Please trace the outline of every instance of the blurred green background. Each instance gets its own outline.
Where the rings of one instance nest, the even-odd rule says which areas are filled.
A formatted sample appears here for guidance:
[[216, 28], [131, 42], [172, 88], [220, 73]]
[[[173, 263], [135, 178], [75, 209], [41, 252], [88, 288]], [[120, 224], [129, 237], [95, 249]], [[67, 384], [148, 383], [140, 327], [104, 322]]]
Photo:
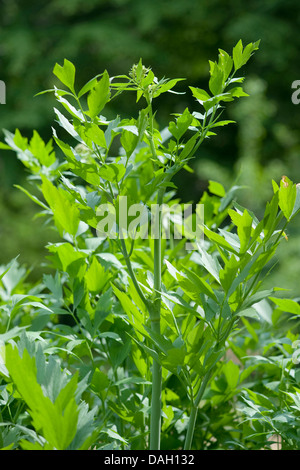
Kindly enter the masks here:
[[[45, 140], [51, 139], [55, 103], [52, 95], [33, 96], [38, 92], [53, 87], [56, 81], [52, 71], [56, 62], [62, 64], [65, 57], [76, 64], [78, 87], [106, 68], [111, 76], [128, 72], [133, 63], [142, 58], [145, 65], [150, 66], [158, 77], [187, 78], [176, 87], [185, 91], [189, 85], [207, 88], [208, 74], [208, 59], [217, 60], [218, 47], [230, 52], [240, 38], [244, 44], [261, 39], [260, 49], [245, 68], [245, 90], [252, 96], [227, 106], [226, 118], [237, 120], [237, 124], [220, 129], [217, 136], [202, 146], [194, 164], [195, 174], [184, 173], [179, 175], [180, 195], [184, 201], [198, 200], [211, 178], [223, 183], [227, 189], [233, 184], [246, 185], [239, 195], [239, 202], [260, 215], [266, 201], [272, 194], [271, 179], [278, 181], [285, 174], [295, 182], [300, 182], [300, 106], [294, 105], [291, 100], [293, 81], [300, 79], [300, 34], [300, 5], [298, 0], [253, 0], [247, 3], [239, 0], [50, 0], [46, 2], [19, 0], [2, 0], [0, 27], [0, 79], [6, 82], [6, 105], [0, 105], [0, 127], [13, 131], [18, 127], [29, 139], [36, 128]], [[56, 236], [37, 219], [33, 218], [38, 208], [12, 185], [25, 184], [26, 172], [12, 152], [0, 151], [0, 208], [1, 212], [0, 231], [1, 242], [0, 265], [19, 255], [20, 262], [36, 266], [32, 276], [39, 276], [41, 260], [46, 253], [44, 245]], [[267, 283], [291, 289], [293, 295], [299, 296], [300, 262], [300, 222], [296, 219], [289, 228], [289, 242], [282, 245], [279, 253], [277, 266]], [[157, 118], [161, 125], [167, 124], [170, 113], [184, 110], [187, 105], [194, 112], [196, 104], [190, 93], [178, 96], [170, 94], [162, 98], [160, 110]], [[109, 109], [112, 114], [117, 112], [124, 116], [131, 113], [127, 102], [121, 99]]]

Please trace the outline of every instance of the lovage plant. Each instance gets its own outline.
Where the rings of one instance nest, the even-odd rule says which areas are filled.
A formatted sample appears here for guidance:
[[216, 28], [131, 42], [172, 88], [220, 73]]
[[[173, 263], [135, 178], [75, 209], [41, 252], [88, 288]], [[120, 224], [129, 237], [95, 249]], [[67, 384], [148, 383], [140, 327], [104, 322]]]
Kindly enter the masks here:
[[[34, 307], [28, 322], [8, 322], [13, 331], [1, 339], [14, 343], [6, 346], [2, 373], [12, 395], [17, 391], [16, 401], [22, 399], [35, 431], [20, 439], [21, 448], [123, 448], [127, 449], [198, 448], [193, 440], [199, 406], [225, 352], [228, 338], [238, 328], [241, 317], [252, 314], [259, 303], [275, 292], [260, 289], [266, 267], [271, 263], [280, 242], [285, 239], [286, 225], [300, 209], [299, 193], [295, 184], [285, 176], [279, 184], [273, 182], [274, 195], [260, 220], [250, 211], [233, 202], [237, 187], [226, 192], [220, 183], [211, 180], [194, 213], [176, 198], [176, 188], [172, 180], [179, 171], [191, 171], [189, 164], [198, 154], [201, 142], [214, 136], [217, 128], [233, 121], [220, 120], [226, 103], [247, 95], [241, 85], [245, 79], [237, 74], [258, 48], [258, 42], [243, 46], [240, 40], [230, 54], [220, 49], [217, 62], [210, 61], [209, 91], [193, 87], [189, 89], [195, 99], [195, 110], [186, 109], [174, 115], [166, 129], [159, 129], [158, 97], [172, 91], [180, 79], [159, 79], [140, 61], [132, 67], [128, 75], [110, 77], [107, 71], [91, 79], [79, 91], [76, 86], [75, 66], [66, 59], [63, 65], [55, 65], [54, 74], [65, 87], [51, 89], [61, 109], [54, 108], [59, 128], [53, 129], [53, 138], [46, 144], [36, 131], [29, 141], [18, 130], [13, 134], [5, 130], [5, 142], [0, 148], [14, 150], [30, 173], [29, 179], [42, 195], [20, 188], [42, 208], [39, 217], [52, 218], [61, 237], [61, 243], [48, 243], [49, 261], [55, 272], [45, 275], [33, 298], [19, 297], [15, 301]], [[133, 117], [105, 117], [110, 102], [125, 93], [136, 95], [137, 111]], [[38, 399], [35, 406], [16, 364], [29, 369]], [[59, 385], [54, 391], [47, 382], [46, 369], [57, 378]], [[57, 360], [67, 372], [60, 373]], [[71, 400], [67, 404], [66, 395], [70, 391]], [[77, 374], [70, 381], [68, 373]]]

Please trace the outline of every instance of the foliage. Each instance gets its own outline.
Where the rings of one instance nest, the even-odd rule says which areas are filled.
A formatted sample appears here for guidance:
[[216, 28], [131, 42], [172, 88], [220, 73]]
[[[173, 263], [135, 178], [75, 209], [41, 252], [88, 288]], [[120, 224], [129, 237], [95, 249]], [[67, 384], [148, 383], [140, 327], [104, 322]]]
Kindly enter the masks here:
[[[248, 191], [244, 189], [239, 196], [241, 204], [263, 211], [266, 202], [271, 196], [269, 179], [278, 180], [282, 174], [299, 175], [299, 157], [298, 106], [292, 105], [291, 98], [291, 83], [299, 78], [298, 61], [298, 26], [295, 13], [298, 7], [296, 0], [288, 2], [270, 1], [263, 3], [256, 0], [246, 5], [242, 1], [226, 2], [216, 0], [208, 2], [155, 0], [146, 4], [144, 0], [71, 1], [51, 0], [42, 5], [36, 1], [3, 1], [1, 20], [1, 79], [6, 82], [7, 104], [1, 107], [0, 128], [12, 129], [19, 128], [24, 135], [30, 136], [32, 127], [36, 129], [45, 140], [49, 139], [49, 130], [53, 120], [52, 102], [50, 96], [32, 98], [39, 91], [59, 84], [48, 73], [56, 62], [62, 63], [66, 56], [76, 64], [78, 84], [83, 84], [88, 76], [94, 76], [108, 66], [111, 77], [126, 70], [141, 57], [154, 68], [158, 76], [185, 76], [191, 86], [204, 88], [208, 69], [206, 56], [214, 57], [217, 45], [226, 50], [240, 38], [247, 44], [253, 38], [253, 30], [262, 41], [262, 47], [255, 63], [248, 63], [248, 79], [244, 90], [251, 95], [252, 100], [239, 100], [229, 108], [229, 118], [238, 122], [239, 126], [228, 126], [220, 129], [220, 138], [203, 145], [202, 157], [195, 162], [196, 174], [181, 171], [177, 176], [180, 183], [178, 190], [183, 201], [198, 200], [212, 175], [227, 188], [236, 183], [236, 177], [240, 176], [239, 185], [249, 184]], [[0, 253], [0, 262], [4, 263], [21, 251], [22, 241], [21, 233], [28, 232], [30, 240], [28, 258], [34, 257], [37, 262], [43, 253], [35, 225], [27, 224], [27, 217], [21, 212], [18, 218], [20, 222], [19, 237], [11, 237], [8, 229], [14, 222], [16, 212], [4, 210], [1, 225], [1, 234], [8, 249]], [[295, 259], [299, 226], [293, 222], [293, 239], [285, 253], [279, 255], [278, 274], [272, 282], [292, 286], [297, 296], [298, 265], [286, 262], [287, 258]], [[0, 155], [1, 175], [1, 190], [6, 189], [3, 197], [8, 208], [14, 206], [13, 183], [24, 184], [22, 167], [2, 151]], [[165, 126], [174, 109], [171, 94], [163, 94], [161, 98], [160, 118]], [[114, 101], [110, 103], [110, 117], [120, 113], [125, 117], [128, 109], [128, 95], [121, 95], [115, 108]], [[178, 109], [193, 105], [192, 94], [178, 95]], [[244, 159], [245, 148], [253, 150], [251, 161]], [[184, 91], [183, 83], [178, 83], [178, 90]]]
[[[61, 241], [47, 244], [50, 272], [34, 285], [26, 286], [24, 269], [15, 260], [2, 270], [1, 311], [1, 383], [2, 449], [85, 449], [206, 448], [218, 444], [219, 448], [254, 447], [247, 425], [237, 438], [234, 426], [242, 426], [241, 411], [236, 412], [233, 405], [238, 388], [254, 369], [246, 363], [240, 375], [239, 366], [223, 360], [230, 347], [242, 361], [250, 336], [257, 338], [255, 319], [265, 320], [271, 301], [297, 318], [299, 306], [294, 299], [277, 299], [277, 288], [262, 289], [263, 278], [274, 263], [274, 257], [279, 244], [286, 241], [286, 228], [300, 210], [299, 187], [284, 175], [278, 183], [272, 182], [272, 195], [261, 218], [235, 201], [238, 187], [234, 186], [226, 192], [222, 184], [210, 180], [209, 191], [202, 195], [196, 210], [186, 221], [168, 211], [176, 204], [182, 210], [172, 178], [182, 170], [190, 171], [190, 164], [202, 143], [214, 137], [216, 129], [232, 122], [221, 117], [225, 103], [247, 95], [241, 85], [245, 78], [235, 75], [258, 48], [259, 41], [244, 46], [240, 40], [229, 54], [220, 48], [217, 62], [210, 61], [209, 90], [190, 86], [196, 111], [175, 112], [166, 129], [159, 128], [153, 103], [163, 94], [172, 92], [181, 79], [159, 79], [140, 61], [131, 68], [129, 74], [112, 77], [105, 71], [78, 88], [75, 65], [68, 60], [54, 66], [54, 73], [64, 86], [46, 91], [53, 93], [61, 110], [54, 108], [59, 130], [53, 129], [53, 139], [45, 142], [36, 130], [29, 140], [18, 129], [13, 133], [6, 131], [2, 150], [12, 150], [30, 173], [29, 180], [40, 193], [21, 188], [41, 209], [40, 217], [54, 222]], [[135, 116], [126, 117], [105, 115], [110, 102], [133, 92], [139, 107]], [[139, 203], [140, 214], [130, 211], [124, 224], [124, 197], [130, 208]], [[204, 208], [204, 221], [197, 218], [199, 208]], [[247, 403], [257, 398], [258, 392], [254, 390]], [[261, 425], [262, 417], [249, 415]], [[149, 220], [154, 231], [146, 232]], [[238, 335], [246, 327], [246, 336]], [[287, 389], [296, 396], [297, 389]]]

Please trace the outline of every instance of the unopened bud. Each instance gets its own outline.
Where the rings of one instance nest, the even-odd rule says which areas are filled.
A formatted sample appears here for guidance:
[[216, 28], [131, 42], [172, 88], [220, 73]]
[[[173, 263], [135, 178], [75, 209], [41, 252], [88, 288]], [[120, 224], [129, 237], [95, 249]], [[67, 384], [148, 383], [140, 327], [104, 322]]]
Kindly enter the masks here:
[[282, 176], [281, 180], [283, 184], [284, 187], [288, 187], [289, 185], [288, 180], [287, 182], [288, 178], [286, 176]]

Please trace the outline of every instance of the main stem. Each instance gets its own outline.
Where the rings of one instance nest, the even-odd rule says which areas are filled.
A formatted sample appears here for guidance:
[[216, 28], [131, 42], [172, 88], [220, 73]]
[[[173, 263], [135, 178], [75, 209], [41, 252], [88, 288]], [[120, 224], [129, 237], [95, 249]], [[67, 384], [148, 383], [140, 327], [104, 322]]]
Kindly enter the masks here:
[[[161, 212], [160, 208], [163, 201], [164, 189], [158, 190], [157, 207], [155, 218], [154, 258], [154, 299], [152, 312], [150, 312], [151, 328], [154, 333], [160, 334], [161, 290]], [[152, 375], [152, 390], [151, 407], [150, 430], [150, 450], [160, 450], [161, 419], [161, 399], [162, 377], [162, 371], [161, 366], [157, 361], [153, 360]]]
[[[161, 293], [161, 243], [162, 229], [161, 212], [160, 208], [162, 204], [165, 190], [162, 188], [158, 190], [156, 211], [154, 224], [154, 298], [153, 303], [149, 311], [152, 331], [159, 335], [160, 331]], [[151, 404], [150, 427], [150, 440], [149, 445], [151, 450], [160, 450], [161, 419], [161, 400], [162, 378], [162, 369], [160, 364], [153, 358], [152, 375], [152, 391]], [[154, 127], [154, 121], [152, 109], [152, 99], [148, 91], [144, 90], [144, 95], [148, 104], [149, 120], [149, 138], [150, 148], [154, 161], [157, 159], [156, 151], [153, 137]]]

